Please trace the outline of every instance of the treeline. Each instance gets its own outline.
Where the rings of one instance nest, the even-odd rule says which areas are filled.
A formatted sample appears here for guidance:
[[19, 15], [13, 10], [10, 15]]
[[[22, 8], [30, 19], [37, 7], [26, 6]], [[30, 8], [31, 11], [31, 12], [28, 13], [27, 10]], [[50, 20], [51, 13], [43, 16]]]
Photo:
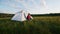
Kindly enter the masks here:
[[0, 13], [0, 18], [11, 17], [15, 14], [6, 14]]
[[[30, 14], [33, 16], [60, 16], [60, 13], [51, 13], [49, 14]], [[4, 18], [5, 17], [13, 17], [15, 15], [13, 14], [6, 14], [0, 13], [0, 17]]]
[[60, 16], [60, 13], [51, 13], [49, 14], [32, 14], [32, 16]]

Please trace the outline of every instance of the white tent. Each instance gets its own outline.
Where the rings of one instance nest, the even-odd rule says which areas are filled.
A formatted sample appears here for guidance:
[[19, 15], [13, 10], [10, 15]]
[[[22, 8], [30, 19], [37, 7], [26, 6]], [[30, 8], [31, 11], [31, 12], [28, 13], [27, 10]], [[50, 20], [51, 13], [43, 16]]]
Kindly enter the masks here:
[[21, 11], [16, 13], [11, 20], [20, 21], [25, 21], [28, 14], [28, 12], [26, 11], [22, 11], [24, 10]]
[[12, 20], [21, 21], [25, 21], [26, 20], [26, 16], [24, 11], [19, 11], [21, 12], [17, 12], [13, 17]]

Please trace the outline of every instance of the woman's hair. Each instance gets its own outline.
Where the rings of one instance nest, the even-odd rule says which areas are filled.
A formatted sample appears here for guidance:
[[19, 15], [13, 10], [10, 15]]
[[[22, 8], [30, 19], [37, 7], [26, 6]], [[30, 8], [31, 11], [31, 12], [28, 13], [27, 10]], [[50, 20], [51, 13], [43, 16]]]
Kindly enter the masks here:
[[30, 13], [27, 14], [30, 15]]

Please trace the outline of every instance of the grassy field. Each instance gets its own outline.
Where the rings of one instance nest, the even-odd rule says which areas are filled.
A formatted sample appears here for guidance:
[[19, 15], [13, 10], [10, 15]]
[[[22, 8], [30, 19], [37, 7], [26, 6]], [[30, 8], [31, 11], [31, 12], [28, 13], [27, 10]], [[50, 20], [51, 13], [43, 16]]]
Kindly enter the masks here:
[[11, 18], [0, 18], [0, 34], [60, 34], [60, 16], [39, 16], [35, 17], [32, 17], [35, 19], [28, 21], [20, 22], [16, 21], [12, 21]]

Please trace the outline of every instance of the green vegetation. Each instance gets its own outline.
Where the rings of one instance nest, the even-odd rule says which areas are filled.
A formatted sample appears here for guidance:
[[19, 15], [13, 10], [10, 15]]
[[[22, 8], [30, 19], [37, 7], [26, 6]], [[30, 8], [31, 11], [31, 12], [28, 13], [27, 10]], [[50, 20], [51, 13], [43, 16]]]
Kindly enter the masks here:
[[60, 16], [38, 16], [36, 17], [37, 16], [33, 17], [35, 19], [28, 21], [21, 22], [17, 21], [15, 21], [9, 20], [12, 18], [0, 18], [0, 34], [60, 34]]

